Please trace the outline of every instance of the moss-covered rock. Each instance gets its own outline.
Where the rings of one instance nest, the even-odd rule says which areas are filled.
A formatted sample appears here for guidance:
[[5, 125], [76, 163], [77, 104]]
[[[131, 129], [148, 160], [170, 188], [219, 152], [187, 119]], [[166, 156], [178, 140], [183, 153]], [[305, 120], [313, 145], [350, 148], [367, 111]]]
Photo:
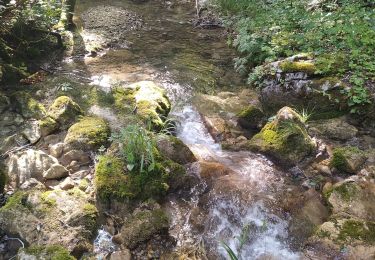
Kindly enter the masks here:
[[258, 108], [254, 106], [248, 106], [248, 107], [244, 109], [237, 115], [238, 117], [238, 121], [239, 125], [246, 129], [256, 129], [261, 128], [265, 117], [264, 113]]
[[104, 119], [96, 117], [83, 117], [76, 123], [69, 128], [66, 136], [64, 142], [67, 146], [74, 149], [85, 150], [92, 150], [97, 149], [103, 145], [106, 146], [108, 143], [108, 139], [110, 135], [110, 129], [107, 122]]
[[[367, 221], [355, 218], [346, 218], [338, 216], [334, 216], [328, 221], [322, 224], [316, 231], [315, 235], [309, 239], [308, 243], [310, 247], [316, 245], [323, 251], [331, 251], [333, 250], [337, 252], [336, 256], [346, 257], [342, 259], [372, 259], [375, 255], [375, 222]], [[343, 247], [345, 250], [345, 255], [341, 255]]]
[[138, 200], [144, 200], [150, 198], [158, 199], [164, 196], [168, 190], [178, 187], [184, 182], [185, 170], [182, 166], [170, 160], [162, 158], [161, 156], [156, 156], [156, 161], [154, 169], [150, 171], [145, 170], [141, 172], [127, 170], [125, 160], [115, 155], [105, 155], [100, 157], [96, 168], [95, 177], [95, 185], [98, 198], [105, 202], [113, 200], [121, 201]]
[[297, 164], [299, 162], [314, 151], [315, 146], [312, 140], [309, 136], [302, 121], [301, 116], [289, 107], [283, 107], [278, 113], [273, 121], [265, 125], [262, 130], [249, 141], [249, 148], [254, 151], [265, 153], [278, 161], [282, 164], [288, 166]]
[[170, 111], [171, 107], [170, 102], [163, 89], [159, 87], [154, 83], [150, 81], [143, 81], [136, 83], [132, 84], [123, 88], [119, 88], [115, 89], [113, 95], [115, 100], [115, 104], [118, 109], [125, 112], [134, 111], [140, 118], [146, 122], [150, 122], [156, 130], [160, 130], [164, 125], [165, 119]]
[[82, 114], [82, 111], [79, 105], [73, 101], [70, 97], [64, 96], [59, 96], [53, 103], [49, 108], [48, 111], [48, 116], [55, 120], [56, 121], [63, 127], [67, 127], [72, 123], [74, 122], [77, 117], [78, 116]]
[[313, 61], [309, 60], [295, 61], [291, 61], [287, 60], [282, 62], [279, 64], [280, 69], [285, 73], [291, 73], [302, 72], [307, 74], [308, 75], [312, 75], [316, 73], [317, 69]]
[[332, 158], [330, 162], [330, 166], [335, 168], [340, 171], [342, 171], [348, 173], [355, 174], [365, 162], [367, 159], [366, 154], [362, 151], [356, 147], [348, 146], [346, 147], [342, 147], [336, 148], [333, 150], [333, 154]]
[[196, 161], [196, 159], [194, 155], [191, 151], [181, 140], [176, 137], [167, 135], [160, 135], [157, 137], [156, 144], [158, 149], [161, 154], [167, 158], [168, 158], [177, 163], [182, 164], [192, 163], [192, 162]]
[[153, 202], [148, 202], [139, 209], [135, 210], [135, 211], [130, 218], [126, 220], [119, 234], [114, 237], [114, 241], [123, 245], [131, 249], [138, 245], [139, 243], [144, 242], [152, 238], [153, 235], [164, 232], [167, 232], [169, 225], [168, 217], [160, 207], [159, 205]]
[[348, 124], [344, 117], [339, 117], [341, 118], [336, 118], [324, 120], [314, 121], [309, 122], [309, 127], [308, 132], [312, 135], [318, 136], [319, 138], [326, 139], [326, 138], [334, 140], [344, 141], [349, 140], [355, 137], [358, 132], [357, 128], [352, 125]]
[[326, 199], [331, 208], [332, 213], [335, 214], [348, 215], [352, 216], [369, 221], [375, 221], [375, 206], [373, 202], [375, 199], [375, 184], [368, 182], [357, 182], [346, 180], [334, 185], [324, 193]]
[[327, 119], [337, 117], [349, 111], [345, 92], [348, 88], [347, 84], [340, 80], [339, 78], [322, 73], [321, 68], [316, 66], [316, 61], [310, 57], [303, 55], [297, 55], [259, 67], [257, 70], [256, 84], [260, 91], [260, 99], [264, 112], [269, 113], [274, 113], [281, 108], [285, 106], [289, 106], [301, 109], [306, 109], [313, 112], [312, 118], [316, 119]]
[[70, 255], [69, 251], [67, 250], [63, 247], [59, 245], [39, 246], [31, 245], [33, 246], [31, 246], [27, 248], [21, 248], [19, 252], [18, 251], [17, 259], [38, 259], [59, 260], [75, 260], [76, 258]]
[[49, 116], [47, 116], [42, 119], [39, 120], [39, 125], [41, 133], [42, 136], [46, 136], [53, 133], [54, 132], [58, 130], [59, 126], [59, 125], [54, 119]]
[[94, 225], [96, 225], [97, 213], [93, 204], [89, 204], [89, 196], [77, 189], [80, 193], [76, 193], [59, 190], [48, 191], [42, 190], [35, 189], [23, 192], [19, 191], [10, 197], [5, 206], [0, 209], [0, 224], [2, 228], [6, 233], [15, 235], [23, 240], [27, 244], [38, 246], [59, 245], [67, 249], [73, 255], [78, 258], [85, 252], [90, 249], [91, 240], [94, 234]]
[[46, 116], [46, 110], [44, 106], [39, 102], [32, 97], [29, 93], [18, 91], [10, 96], [11, 106], [25, 118], [41, 119], [42, 118]]

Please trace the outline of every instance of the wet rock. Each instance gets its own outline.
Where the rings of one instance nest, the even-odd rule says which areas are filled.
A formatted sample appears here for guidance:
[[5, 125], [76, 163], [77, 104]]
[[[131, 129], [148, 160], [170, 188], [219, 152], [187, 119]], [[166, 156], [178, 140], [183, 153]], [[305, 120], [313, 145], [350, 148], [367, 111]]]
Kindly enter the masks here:
[[315, 150], [315, 144], [308, 134], [304, 124], [302, 121], [301, 116], [292, 109], [288, 107], [283, 107], [277, 114], [275, 118], [272, 122], [266, 124], [260, 133], [256, 134], [249, 142], [249, 149], [255, 151], [264, 153], [275, 159], [282, 164], [288, 166], [295, 165], [309, 155]]
[[131, 249], [137, 246], [137, 244], [144, 242], [152, 238], [152, 236], [160, 233], [164, 233], [168, 231], [169, 225], [168, 217], [166, 215], [157, 203], [148, 203], [143, 205], [139, 209], [135, 210], [131, 217], [125, 221], [119, 233], [113, 237], [113, 241], [117, 243], [125, 246]]
[[335, 119], [324, 120], [309, 122], [309, 128], [308, 130], [310, 135], [317, 136], [334, 140], [344, 141], [349, 140], [355, 137], [358, 132], [357, 128], [347, 123], [344, 118], [333, 118]]
[[[155, 129], [159, 130], [164, 127], [164, 122], [170, 111], [171, 107], [170, 101], [166, 95], [164, 90], [151, 81], [142, 81], [130, 85], [125, 87], [118, 88], [114, 90], [115, 104], [118, 109], [123, 110], [130, 112], [132, 111], [136, 113], [140, 118], [147, 122], [151, 123]], [[128, 105], [133, 104], [130, 106]]]
[[110, 135], [110, 129], [106, 121], [100, 118], [96, 117], [83, 117], [80, 121], [71, 126], [68, 130], [68, 132], [64, 140], [65, 146], [70, 149], [87, 150], [95, 150], [99, 148], [108, 144], [108, 139]]
[[260, 68], [262, 76], [260, 80], [260, 101], [265, 111], [269, 113], [273, 113], [285, 106], [289, 106], [301, 108], [306, 108], [314, 112], [313, 118], [332, 118], [343, 113], [340, 112], [347, 109], [346, 98], [342, 91], [348, 88], [345, 83], [336, 78], [328, 77], [316, 79], [318, 68], [314, 59], [308, 55], [301, 54], [279, 61], [268, 64]]
[[161, 135], [160, 134], [157, 138], [157, 147], [160, 153], [164, 156], [179, 164], [185, 164], [194, 162], [196, 159], [194, 155], [188, 147], [179, 139], [173, 136]]
[[109, 259], [112, 260], [130, 260], [131, 258], [131, 254], [129, 250], [127, 249], [123, 249], [125, 250], [117, 251], [116, 251], [111, 254]]
[[76, 119], [78, 116], [82, 114], [82, 111], [78, 104], [73, 101], [70, 97], [64, 96], [59, 96], [53, 103], [49, 108], [48, 111], [48, 116], [57, 122], [60, 126], [64, 128], [68, 128]]
[[89, 203], [87, 195], [77, 189], [72, 192], [68, 192], [60, 190], [51, 191], [33, 190], [26, 192], [17, 192], [10, 198], [5, 206], [0, 209], [0, 225], [6, 233], [16, 235], [28, 244], [40, 246], [59, 245], [65, 248], [74, 256], [79, 257], [90, 249], [91, 245], [90, 241], [96, 228], [97, 210], [94, 205]]
[[357, 218], [369, 221], [375, 221], [375, 204], [373, 203], [375, 199], [375, 184], [370, 182], [360, 182], [348, 180], [345, 180], [335, 184], [330, 188], [326, 190], [325, 195], [329, 204], [330, 204], [332, 209], [332, 213], [338, 215], [348, 215], [353, 216]]
[[335, 168], [340, 171], [342, 171], [348, 173], [355, 174], [367, 160], [367, 157], [365, 153], [359, 149], [355, 147], [349, 146], [345, 147], [341, 147], [333, 149], [333, 154], [332, 158], [330, 162], [330, 166]]
[[199, 173], [200, 177], [206, 181], [206, 182], [211, 183], [216, 179], [223, 176], [228, 175], [230, 175], [234, 173], [233, 171], [224, 165], [220, 163], [214, 162], [203, 162], [203, 161], [198, 163], [199, 165]]
[[34, 178], [40, 181], [43, 181], [45, 177], [49, 179], [54, 178], [58, 178], [66, 176], [68, 172], [65, 168], [58, 163], [57, 159], [45, 153], [46, 152], [30, 149], [29, 149], [11, 155], [7, 162], [8, 172], [9, 178], [11, 183], [16, 187], [18, 187], [31, 178]]

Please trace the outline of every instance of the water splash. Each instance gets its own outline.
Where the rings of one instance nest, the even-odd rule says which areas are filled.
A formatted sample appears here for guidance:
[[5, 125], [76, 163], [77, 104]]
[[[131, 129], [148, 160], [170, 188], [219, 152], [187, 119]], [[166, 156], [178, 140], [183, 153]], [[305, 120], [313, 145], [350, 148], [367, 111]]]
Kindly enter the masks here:
[[95, 240], [94, 241], [94, 249], [93, 251], [96, 255], [97, 259], [101, 260], [104, 259], [109, 254], [117, 250], [117, 245], [112, 242], [112, 236], [108, 232], [103, 229], [98, 229], [98, 234]]

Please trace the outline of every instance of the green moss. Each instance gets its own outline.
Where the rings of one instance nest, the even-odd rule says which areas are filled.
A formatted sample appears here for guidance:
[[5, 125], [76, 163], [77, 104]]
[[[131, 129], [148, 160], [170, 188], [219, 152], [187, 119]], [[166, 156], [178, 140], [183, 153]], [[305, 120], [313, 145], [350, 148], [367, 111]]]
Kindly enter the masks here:
[[364, 152], [357, 148], [358, 147], [346, 146], [348, 147], [343, 147], [335, 148], [333, 151], [333, 156], [330, 162], [330, 166], [335, 168], [338, 170], [351, 173], [350, 167], [348, 163], [348, 158], [352, 157], [353, 156], [365, 156]]
[[123, 160], [119, 158], [112, 156], [107, 155], [105, 156], [100, 156], [99, 161], [96, 167], [95, 178], [95, 183], [97, 196], [102, 200], [111, 200], [113, 199], [121, 201], [131, 198], [135, 197], [135, 194], [132, 192], [129, 181], [129, 177], [125, 170], [125, 164]]
[[73, 101], [70, 97], [66, 96], [59, 96], [53, 103], [49, 108], [48, 113], [50, 117], [58, 122], [63, 125], [72, 122], [76, 119], [77, 116], [82, 114], [82, 111], [79, 105]]
[[374, 244], [375, 242], [375, 223], [373, 222], [363, 222], [355, 220], [346, 220], [342, 226], [340, 232], [338, 236], [338, 240], [349, 242], [348, 240], [354, 239], [363, 241], [366, 243], [370, 244]]
[[283, 122], [277, 126], [275, 122], [267, 123], [263, 129], [250, 140], [249, 145], [250, 149], [266, 153], [279, 160], [283, 163], [289, 164], [290, 163], [295, 164], [304, 156], [309, 154], [313, 151], [314, 147], [305, 129], [297, 123], [293, 122]]
[[257, 128], [261, 121], [263, 120], [264, 116], [263, 112], [259, 109], [253, 106], [248, 106], [248, 107], [244, 109], [237, 115], [239, 119], [239, 123], [242, 127], [249, 128]]
[[56, 204], [56, 200], [57, 199], [53, 198], [53, 194], [55, 194], [55, 191], [46, 191], [41, 194], [41, 201], [45, 204], [51, 207], [52, 207], [56, 206], [57, 202]]
[[36, 100], [32, 98], [30, 94], [26, 93], [27, 92], [18, 91], [11, 96], [11, 102], [22, 115], [26, 118], [31, 118], [40, 119], [46, 116], [46, 110], [44, 106]]
[[85, 178], [81, 180], [78, 187], [80, 190], [84, 191], [88, 188], [89, 184], [89, 181]]
[[71, 126], [69, 129], [64, 142], [76, 149], [98, 149], [100, 146], [108, 144], [108, 139], [110, 135], [110, 129], [106, 121], [100, 118], [96, 117], [83, 117], [79, 122]]
[[38, 258], [39, 259], [62, 260], [75, 260], [76, 258], [70, 255], [69, 251], [67, 250], [63, 247], [59, 245], [51, 245], [47, 246], [30, 246], [29, 248], [23, 249], [26, 254], [32, 255]]
[[103, 200], [111, 200], [113, 199], [121, 201], [128, 200], [145, 200], [150, 198], [154, 198], [158, 199], [165, 196], [170, 186], [178, 182], [185, 175], [185, 171], [184, 167], [170, 160], [167, 160], [158, 155], [155, 156], [156, 163], [154, 168], [152, 171], [132, 172], [128, 172], [126, 168], [125, 160], [111, 155], [100, 156], [96, 169], [95, 180], [95, 184], [98, 197]]
[[42, 135], [45, 136], [46, 136], [54, 132], [58, 129], [59, 125], [54, 119], [48, 116], [47, 116], [40, 120], [39, 119], [39, 124], [41, 131]]
[[93, 234], [96, 230], [98, 226], [97, 223], [98, 211], [95, 205], [94, 205], [90, 203], [87, 203], [83, 206], [84, 222], [83, 224], [86, 230], [90, 231], [91, 234]]
[[336, 193], [345, 201], [350, 202], [354, 196], [355, 197], [358, 193], [358, 189], [357, 186], [353, 183], [349, 182], [345, 182], [345, 183], [333, 188], [327, 195], [329, 199], [329, 197], [332, 193]]
[[23, 208], [27, 209], [28, 208], [26, 202], [28, 195], [28, 193], [20, 191], [16, 191], [11, 197], [9, 197], [6, 203], [3, 207], [0, 208], [0, 211], [13, 210], [11, 209], [18, 208]]
[[66, 192], [70, 195], [72, 195], [76, 197], [77, 198], [85, 198], [86, 194], [81, 190], [77, 187], [72, 188], [74, 189], [70, 189]]
[[289, 61], [285, 61], [280, 63], [280, 68], [281, 68], [283, 72], [287, 73], [300, 72], [304, 72], [307, 74], [311, 75], [315, 74], [315, 73], [317, 69], [315, 65], [315, 64], [310, 61], [297, 61], [293, 62]]

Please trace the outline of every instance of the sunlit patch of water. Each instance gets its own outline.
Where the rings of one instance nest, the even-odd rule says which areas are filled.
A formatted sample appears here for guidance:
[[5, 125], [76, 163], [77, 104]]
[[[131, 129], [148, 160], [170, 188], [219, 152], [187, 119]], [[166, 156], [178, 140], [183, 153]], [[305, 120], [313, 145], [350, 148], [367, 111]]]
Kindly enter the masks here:
[[93, 252], [96, 254], [96, 258], [100, 260], [105, 259], [106, 256], [111, 253], [117, 250], [117, 245], [112, 242], [112, 237], [108, 232], [103, 229], [98, 229], [98, 234], [93, 244], [94, 248]]

